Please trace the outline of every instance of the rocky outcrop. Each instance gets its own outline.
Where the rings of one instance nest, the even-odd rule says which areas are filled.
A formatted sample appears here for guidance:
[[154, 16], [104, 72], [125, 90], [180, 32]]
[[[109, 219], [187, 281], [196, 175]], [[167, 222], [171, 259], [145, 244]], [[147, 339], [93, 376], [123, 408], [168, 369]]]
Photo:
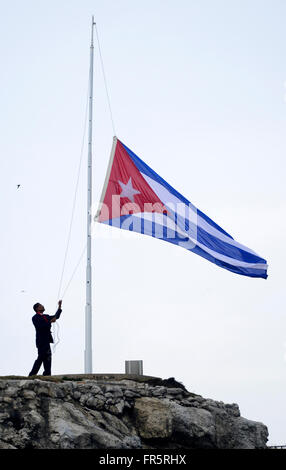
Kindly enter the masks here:
[[25, 448], [98, 449], [168, 449], [219, 448], [246, 449], [265, 448], [268, 434], [266, 426], [261, 423], [248, 420], [240, 416], [239, 407], [235, 404], [225, 404], [188, 392], [183, 385], [172, 379], [165, 380], [141, 376], [112, 376], [95, 375], [91, 376], [74, 376], [42, 378], [0, 378], [0, 448], [21, 449]]

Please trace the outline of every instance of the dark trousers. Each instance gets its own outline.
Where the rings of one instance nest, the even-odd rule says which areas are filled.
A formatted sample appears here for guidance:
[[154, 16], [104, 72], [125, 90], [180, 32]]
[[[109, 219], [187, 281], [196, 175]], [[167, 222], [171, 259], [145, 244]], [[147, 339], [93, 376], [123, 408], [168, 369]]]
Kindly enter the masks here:
[[46, 376], [50, 376], [51, 374], [51, 349], [49, 344], [47, 345], [38, 347], [38, 356], [29, 375], [29, 376], [36, 375], [38, 372], [43, 362], [44, 367], [44, 371], [43, 375]]

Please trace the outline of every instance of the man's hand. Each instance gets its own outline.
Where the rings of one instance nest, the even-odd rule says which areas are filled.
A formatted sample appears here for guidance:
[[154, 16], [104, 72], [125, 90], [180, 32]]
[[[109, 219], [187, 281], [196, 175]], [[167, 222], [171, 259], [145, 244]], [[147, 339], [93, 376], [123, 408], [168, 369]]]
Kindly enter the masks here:
[[58, 307], [61, 308], [62, 304], [62, 300], [59, 300], [58, 303]]

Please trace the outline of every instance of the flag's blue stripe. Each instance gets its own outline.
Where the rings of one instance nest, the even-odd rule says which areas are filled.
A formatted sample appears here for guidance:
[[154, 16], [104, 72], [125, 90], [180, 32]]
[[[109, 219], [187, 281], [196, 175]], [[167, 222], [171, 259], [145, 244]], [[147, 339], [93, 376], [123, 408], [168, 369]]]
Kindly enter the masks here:
[[[198, 225], [197, 227], [197, 240], [209, 248], [219, 253], [233, 258], [239, 260], [252, 263], [260, 262], [266, 264], [266, 261], [262, 258], [256, 255], [242, 249], [229, 244], [208, 233]], [[163, 186], [175, 196], [188, 205], [192, 204], [173, 188], [155, 172], [147, 165], [124, 144], [121, 142], [131, 158], [139, 170], [141, 172], [155, 180]], [[198, 215], [202, 217], [211, 225], [229, 237], [234, 239], [204, 214], [201, 211], [197, 210]]]
[[245, 276], [256, 278], [260, 278], [267, 279], [268, 275], [267, 274], [267, 270], [265, 269], [261, 269], [247, 268], [234, 266], [224, 262], [220, 260], [214, 259], [214, 263], [218, 266], [228, 270], [234, 273], [239, 274]]
[[[162, 178], [144, 162], [135, 154], [124, 144], [120, 141], [123, 146], [134, 163], [138, 169], [138, 170], [156, 181], [166, 188], [167, 190], [183, 202], [188, 205], [194, 207], [189, 201], [172, 187]], [[222, 233], [231, 238], [234, 238], [224, 230], [206, 215], [199, 210], [200, 209], [194, 208], [197, 210], [197, 214], [201, 217], [208, 223]]]
[[[221, 254], [235, 259], [241, 261], [252, 263], [267, 263], [264, 259], [253, 253], [251, 253], [221, 240], [207, 232], [201, 227], [196, 225], [196, 226], [191, 222], [186, 220], [180, 215], [176, 214], [176, 222], [181, 229], [188, 231], [191, 235], [194, 234], [194, 236], [198, 242], [204, 245], [208, 248]], [[186, 221], [189, 224], [186, 228]]]
[[[262, 278], [267, 278], [267, 273], [266, 269], [257, 269], [245, 267], [235, 266], [231, 264], [218, 259], [206, 252], [201, 248], [196, 245], [189, 249], [185, 247], [185, 248], [215, 264], [223, 268], [235, 273], [251, 277]], [[115, 227], [140, 233], [142, 233], [143, 229], [143, 220], [136, 217], [133, 218], [132, 215], [126, 215], [116, 219], [111, 219], [105, 222], [104, 223]], [[170, 238], [163, 237], [159, 239], [179, 246], [181, 246], [184, 239], [173, 232], [174, 237]], [[151, 222], [150, 223], [150, 228], [149, 233], [146, 233], [146, 228], [143, 233], [150, 236], [156, 238], [156, 224]], [[259, 262], [265, 263], [265, 260], [259, 258]], [[186, 237], [185, 241], [188, 242], [188, 237]]]
[[197, 241], [205, 246], [210, 249], [216, 252], [234, 259], [250, 263], [266, 263], [266, 261], [262, 258], [249, 252], [243, 250], [232, 245], [226, 243], [211, 235], [207, 232], [205, 232], [202, 228], [198, 227], [197, 234]]

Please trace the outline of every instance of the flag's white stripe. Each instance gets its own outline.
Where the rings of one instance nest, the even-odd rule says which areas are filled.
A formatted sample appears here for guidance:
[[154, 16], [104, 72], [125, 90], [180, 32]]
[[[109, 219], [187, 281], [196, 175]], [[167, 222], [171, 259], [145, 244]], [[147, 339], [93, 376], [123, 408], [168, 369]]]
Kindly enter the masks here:
[[[193, 244], [198, 246], [206, 252], [212, 256], [217, 259], [225, 262], [231, 265], [239, 267], [257, 269], [261, 269], [266, 270], [268, 266], [262, 263], [250, 263], [237, 260], [221, 254], [210, 249], [201, 243], [189, 236], [188, 232], [184, 232], [170, 219], [169, 219], [172, 223], [170, 227], [189, 239]], [[162, 227], [166, 227], [165, 215], [156, 213], [156, 220], [154, 221], [154, 214], [145, 212], [147, 213], [142, 213], [132, 214], [131, 218], [132, 217], [142, 218], [149, 221], [152, 221], [162, 226]]]
[[[152, 222], [159, 226], [163, 229], [164, 228], [171, 231], [176, 232], [184, 238], [188, 237], [189, 238], [190, 238], [188, 233], [187, 233], [183, 230], [169, 217], [160, 213], [143, 212], [141, 213], [135, 213], [131, 215], [133, 216], [142, 219], [143, 219], [149, 222]], [[162, 230], [160, 230], [159, 233], [162, 233]], [[143, 229], [146, 229], [145, 225]]]
[[109, 161], [106, 175], [101, 195], [100, 200], [98, 207], [98, 209], [94, 218], [94, 221], [99, 221], [99, 218], [103, 202], [104, 201], [108, 185], [112, 167], [115, 155], [116, 148], [117, 144], [117, 138], [115, 135], [113, 138], [113, 143]]
[[[188, 209], [194, 213], [194, 217], [196, 217], [198, 226], [213, 236], [214, 236], [222, 241], [241, 249], [255, 255], [261, 257], [251, 249], [241, 244], [235, 240], [225, 235], [214, 227], [209, 224], [201, 217], [198, 214], [196, 215], [192, 205], [188, 205]], [[152, 189], [158, 196], [167, 208], [169, 203], [174, 204], [183, 204], [185, 203], [175, 196], [159, 183], [154, 180], [148, 176], [141, 172], [142, 177], [144, 177], [147, 182]]]

